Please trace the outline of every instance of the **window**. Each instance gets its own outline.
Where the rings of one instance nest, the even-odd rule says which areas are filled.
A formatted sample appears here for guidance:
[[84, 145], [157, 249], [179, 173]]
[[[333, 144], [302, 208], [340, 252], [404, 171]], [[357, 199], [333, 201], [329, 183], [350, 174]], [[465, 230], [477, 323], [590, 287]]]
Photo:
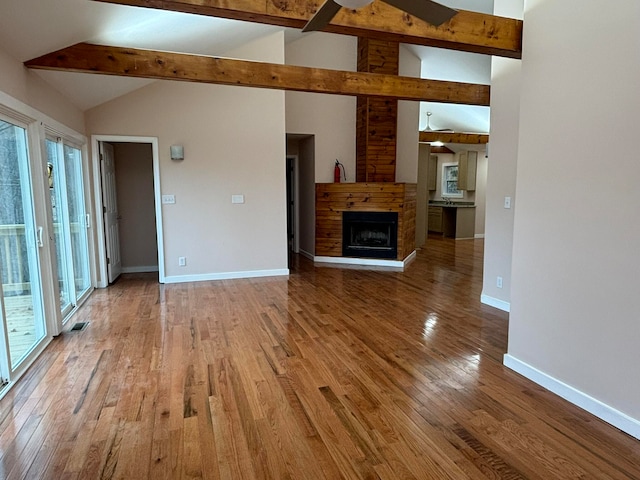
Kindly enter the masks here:
[[[84, 138], [52, 120], [41, 118], [42, 114], [24, 104], [0, 93], [0, 150], [0, 398], [6, 393], [13, 380], [22, 374], [44, 349], [52, 336], [60, 331], [64, 313], [69, 311], [91, 292], [89, 245], [90, 223], [86, 215], [82, 151], [79, 147]], [[50, 128], [45, 121], [53, 123]]]
[[442, 197], [446, 197], [463, 198], [463, 191], [458, 189], [458, 163], [444, 163], [442, 166]]

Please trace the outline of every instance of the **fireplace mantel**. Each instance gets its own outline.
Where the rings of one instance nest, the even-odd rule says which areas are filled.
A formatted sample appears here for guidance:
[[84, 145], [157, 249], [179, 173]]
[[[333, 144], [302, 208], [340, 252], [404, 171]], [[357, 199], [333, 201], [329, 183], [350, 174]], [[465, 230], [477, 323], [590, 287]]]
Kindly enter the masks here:
[[316, 188], [316, 228], [315, 255], [321, 257], [342, 257], [342, 212], [346, 211], [361, 212], [398, 212], [397, 260], [403, 261], [415, 251], [416, 184], [400, 183], [317, 183]]

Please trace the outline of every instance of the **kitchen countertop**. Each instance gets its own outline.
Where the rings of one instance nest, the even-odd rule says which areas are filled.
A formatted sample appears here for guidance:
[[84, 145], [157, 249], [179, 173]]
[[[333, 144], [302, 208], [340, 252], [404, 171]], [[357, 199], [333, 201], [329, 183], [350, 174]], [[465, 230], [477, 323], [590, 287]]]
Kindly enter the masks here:
[[450, 208], [474, 208], [477, 206], [472, 202], [456, 202], [434, 201], [429, 201], [428, 206]]

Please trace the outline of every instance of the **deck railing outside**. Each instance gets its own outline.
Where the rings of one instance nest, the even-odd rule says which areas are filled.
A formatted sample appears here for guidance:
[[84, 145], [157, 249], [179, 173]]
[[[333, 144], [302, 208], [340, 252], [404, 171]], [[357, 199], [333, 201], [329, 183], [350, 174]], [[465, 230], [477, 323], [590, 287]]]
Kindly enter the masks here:
[[27, 249], [25, 233], [25, 224], [19, 225], [0, 225], [0, 257], [1, 275], [4, 293], [5, 296], [22, 295], [27, 295], [31, 293], [27, 258]]

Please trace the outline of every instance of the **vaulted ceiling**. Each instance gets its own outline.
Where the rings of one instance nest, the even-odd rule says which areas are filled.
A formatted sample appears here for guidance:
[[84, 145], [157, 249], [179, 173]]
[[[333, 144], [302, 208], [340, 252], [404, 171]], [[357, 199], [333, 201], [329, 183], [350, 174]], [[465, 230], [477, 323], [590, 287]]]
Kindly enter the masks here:
[[[80, 42], [219, 56], [244, 43], [284, 28], [286, 41], [294, 41], [301, 36], [299, 29], [239, 21], [158, 9], [144, 8], [85, 0], [57, 0], [53, 2], [43, 2], [39, 0], [4, 0], [0, 17], [0, 43], [5, 51], [21, 62]], [[154, 81], [150, 79], [117, 77], [91, 74], [49, 71], [38, 71], [39, 75], [69, 98], [83, 111]], [[490, 84], [490, 56], [442, 49], [412, 44], [409, 48], [423, 60], [422, 78], [484, 84]], [[488, 132], [488, 107], [422, 103], [420, 127], [426, 127], [426, 111], [432, 111], [431, 128], [452, 128], [458, 131]], [[490, 13], [492, 9], [492, 0], [445, 0], [441, 2], [455, 8], [472, 9]], [[154, 3], [161, 4], [181, 3], [181, 0]], [[137, 0], [129, 3], [144, 3], [149, 0]]]

